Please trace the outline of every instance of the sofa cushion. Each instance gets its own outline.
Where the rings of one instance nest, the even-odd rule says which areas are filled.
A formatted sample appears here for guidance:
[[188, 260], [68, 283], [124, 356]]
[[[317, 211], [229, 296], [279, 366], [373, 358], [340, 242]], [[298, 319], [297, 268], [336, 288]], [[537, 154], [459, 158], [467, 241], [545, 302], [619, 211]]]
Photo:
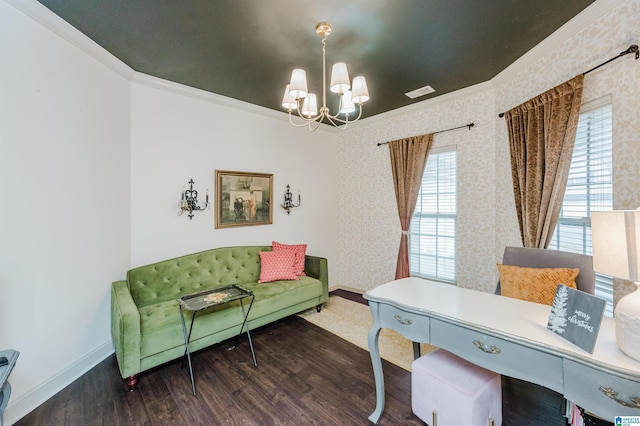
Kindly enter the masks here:
[[563, 284], [572, 288], [576, 289], [576, 284], [575, 280], [580, 270], [576, 268], [531, 268], [498, 264], [501, 287], [501, 294], [505, 296], [529, 301], [543, 304], [552, 305], [558, 284]]
[[304, 269], [305, 267], [305, 258], [307, 245], [305, 244], [290, 245], [284, 244], [274, 241], [272, 243], [273, 251], [292, 250], [295, 254], [295, 270], [297, 275], [301, 276], [305, 275]]
[[279, 280], [298, 280], [298, 275], [295, 269], [295, 254], [293, 250], [279, 250], [281, 251], [260, 252], [260, 276], [258, 282], [263, 283]]
[[237, 247], [218, 248], [163, 261], [129, 270], [127, 274], [127, 280], [132, 297], [137, 306], [144, 306], [177, 299], [183, 295], [197, 292], [234, 283], [239, 284], [258, 281], [260, 270], [260, 261], [259, 252], [272, 250], [270, 246], [245, 246]]
[[[139, 308], [141, 325], [140, 358], [145, 358], [175, 347], [184, 347], [184, 336], [181, 322], [179, 305], [176, 299]], [[297, 280], [274, 281], [266, 285], [255, 282], [242, 285], [245, 289], [253, 292], [255, 299], [249, 315], [249, 321], [314, 298], [320, 297], [323, 292], [322, 283], [317, 279], [305, 276]], [[192, 331], [191, 342], [211, 335], [213, 331], [219, 332], [235, 328], [234, 334], [239, 333], [243, 318], [239, 300], [228, 303], [214, 306], [196, 313], [194, 326]], [[185, 309], [184, 315], [187, 333], [191, 324], [192, 312]], [[251, 299], [246, 298], [241, 300], [247, 310]]]

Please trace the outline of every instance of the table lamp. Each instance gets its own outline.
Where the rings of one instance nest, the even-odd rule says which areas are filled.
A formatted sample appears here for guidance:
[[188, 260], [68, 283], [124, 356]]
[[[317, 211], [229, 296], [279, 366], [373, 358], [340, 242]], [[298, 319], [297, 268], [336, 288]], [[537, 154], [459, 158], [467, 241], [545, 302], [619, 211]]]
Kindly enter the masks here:
[[[617, 278], [632, 281], [638, 286], [640, 278], [639, 272], [640, 262], [640, 209], [636, 210], [627, 210], [600, 212], [592, 212], [591, 219], [592, 235], [593, 265], [594, 271]], [[640, 361], [640, 290], [636, 289], [633, 293], [625, 296], [619, 300], [614, 312], [617, 345], [624, 353], [633, 358]]]

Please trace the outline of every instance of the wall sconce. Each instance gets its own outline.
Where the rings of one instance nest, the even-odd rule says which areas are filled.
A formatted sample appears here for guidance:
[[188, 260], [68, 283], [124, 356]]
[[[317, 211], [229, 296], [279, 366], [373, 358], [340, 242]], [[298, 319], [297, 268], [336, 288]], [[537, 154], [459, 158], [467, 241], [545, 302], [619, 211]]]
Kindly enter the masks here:
[[180, 204], [179, 203], [180, 209], [178, 215], [182, 215], [186, 211], [188, 212], [188, 216], [191, 221], [194, 211], [198, 211], [207, 209], [209, 205], [208, 196], [208, 189], [206, 193], [206, 198], [204, 206], [199, 206], [197, 198], [198, 194], [197, 190], [193, 189], [193, 184], [195, 183], [192, 178], [189, 182], [190, 188], [185, 190], [184, 187], [182, 192]]
[[298, 203], [296, 204], [293, 203], [293, 196], [291, 192], [290, 191], [290, 186], [291, 185], [287, 184], [286, 189], [284, 196], [284, 201], [281, 206], [289, 215], [291, 210], [295, 207], [299, 207], [301, 203], [300, 193], [299, 195], [298, 193]]

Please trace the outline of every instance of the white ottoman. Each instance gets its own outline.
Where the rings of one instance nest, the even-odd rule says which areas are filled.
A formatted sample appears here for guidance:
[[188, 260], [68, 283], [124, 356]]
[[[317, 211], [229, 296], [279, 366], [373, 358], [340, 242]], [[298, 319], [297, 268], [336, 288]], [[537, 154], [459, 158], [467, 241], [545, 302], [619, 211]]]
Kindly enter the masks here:
[[419, 358], [412, 363], [412, 409], [415, 415], [431, 426], [482, 426], [491, 425], [500, 426], [502, 422], [502, 409], [501, 376], [496, 373], [477, 366], [453, 354], [441, 349], [437, 349]]

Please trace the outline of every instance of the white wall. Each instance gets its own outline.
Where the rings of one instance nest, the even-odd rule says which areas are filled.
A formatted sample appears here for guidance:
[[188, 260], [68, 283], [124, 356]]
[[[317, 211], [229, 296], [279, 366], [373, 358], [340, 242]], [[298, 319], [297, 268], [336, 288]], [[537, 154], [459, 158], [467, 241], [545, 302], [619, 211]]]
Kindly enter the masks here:
[[[130, 82], [126, 73], [104, 63], [115, 60], [101, 50], [87, 54], [88, 39], [67, 28], [63, 34], [49, 30], [51, 22], [64, 27], [59, 19], [34, 0], [0, 0], [0, 195], [3, 204], [0, 213], [0, 348], [14, 348], [23, 352], [10, 379], [15, 389], [4, 419], [10, 424], [112, 351], [109, 333], [109, 288], [112, 281], [123, 277], [129, 267], [212, 247], [240, 244], [269, 244], [271, 240], [309, 243], [309, 252], [329, 258], [330, 284], [365, 290], [393, 278], [399, 233], [387, 148], [376, 143], [475, 122], [476, 127], [435, 136], [436, 146], [457, 143], [460, 161], [459, 278], [462, 286], [490, 291], [495, 283], [494, 264], [506, 243], [518, 243], [504, 123], [495, 115], [622, 51], [640, 37], [637, 18], [640, 0], [599, 0], [586, 11], [604, 10], [604, 16], [590, 15], [586, 26], [549, 42], [492, 82], [355, 124], [342, 134], [291, 128], [283, 114], [259, 114], [225, 106], [199, 92], [159, 83], [142, 75]], [[274, 206], [274, 225], [215, 230], [213, 226], [213, 210], [197, 213], [193, 220], [176, 216], [176, 205], [182, 186], [192, 177], [201, 191], [208, 187], [213, 199], [215, 169], [274, 173], [274, 196], [280, 197], [287, 183], [302, 193], [303, 205], [288, 215]], [[624, 57], [586, 78], [586, 99], [611, 93], [614, 104], [614, 157], [616, 208], [631, 208], [639, 205], [640, 157], [640, 62]], [[13, 5], [24, 6], [40, 18], [37, 23]]]
[[[228, 108], [209, 101], [193, 89], [166, 90], [149, 77], [138, 78], [132, 88], [132, 160], [131, 203], [132, 233], [131, 237], [132, 265], [136, 266], [210, 248], [238, 245], [270, 245], [273, 240], [285, 243], [308, 243], [307, 253], [329, 258], [330, 269], [334, 269], [335, 217], [336, 133], [319, 130], [313, 133], [305, 128], [294, 128], [289, 124], [286, 114], [274, 113], [273, 117]], [[218, 229], [214, 229], [214, 208], [195, 213], [190, 221], [186, 214], [178, 217], [178, 203], [182, 189], [192, 177], [202, 201], [208, 188], [211, 202], [215, 195], [214, 170], [244, 171], [273, 174], [273, 224]], [[295, 193], [300, 192], [303, 204], [288, 215], [280, 206], [287, 183]]]
[[[308, 253], [328, 257], [332, 275], [335, 241], [335, 177], [336, 133], [320, 130], [314, 133], [288, 125], [286, 114], [274, 113], [147, 76], [138, 75], [35, 1], [0, 0], [0, 51], [2, 56], [0, 110], [0, 195], [3, 202], [0, 219], [0, 348], [14, 348], [22, 352], [11, 377], [13, 393], [4, 418], [11, 425], [112, 352], [110, 333], [110, 285], [133, 266], [214, 247], [247, 244], [270, 244], [273, 239], [286, 243], [308, 243]], [[274, 177], [274, 224], [214, 230], [212, 209], [197, 214], [192, 220], [177, 216], [177, 203], [183, 186], [192, 177], [203, 196], [207, 187], [214, 201], [214, 169], [272, 173]], [[301, 193], [303, 204], [288, 216], [279, 206], [287, 183]]]
[[20, 350], [21, 354], [10, 379], [14, 390], [4, 419], [10, 424], [51, 396], [51, 390], [63, 387], [111, 351], [109, 295], [110, 282], [129, 266], [129, 82], [4, 1], [0, 1], [0, 182], [0, 348]]

